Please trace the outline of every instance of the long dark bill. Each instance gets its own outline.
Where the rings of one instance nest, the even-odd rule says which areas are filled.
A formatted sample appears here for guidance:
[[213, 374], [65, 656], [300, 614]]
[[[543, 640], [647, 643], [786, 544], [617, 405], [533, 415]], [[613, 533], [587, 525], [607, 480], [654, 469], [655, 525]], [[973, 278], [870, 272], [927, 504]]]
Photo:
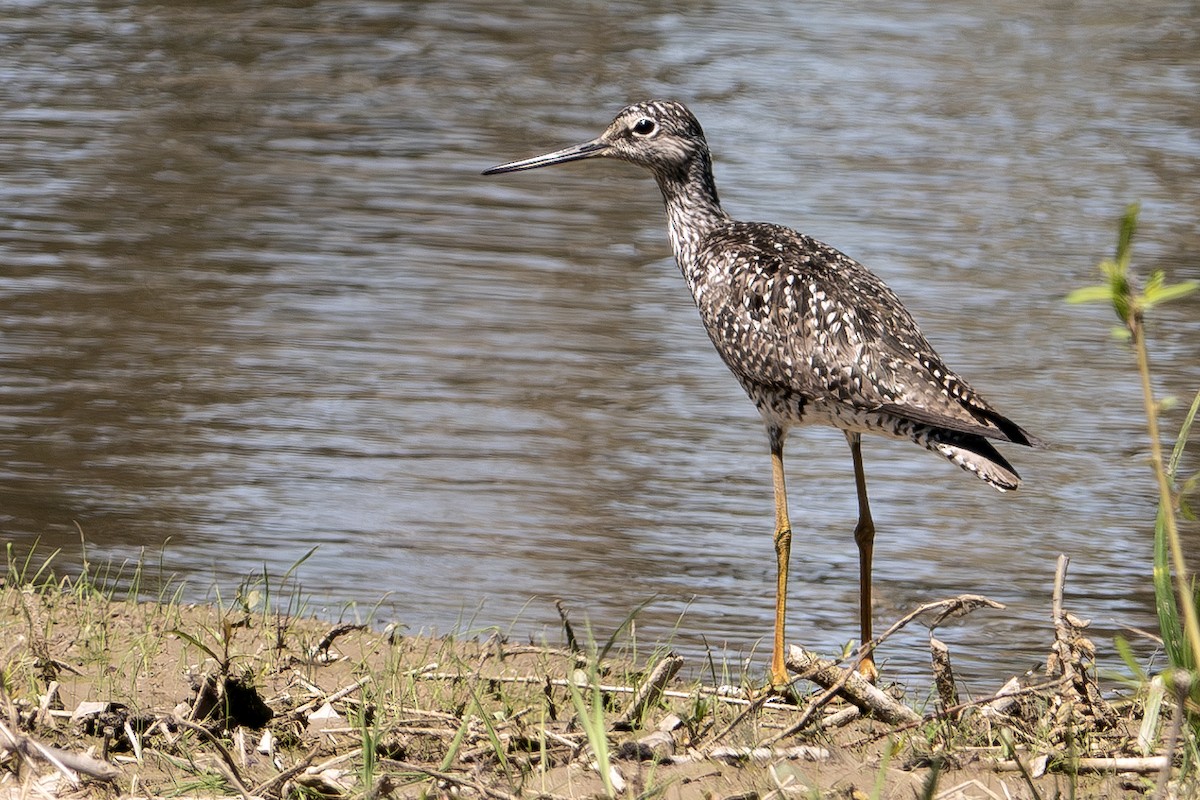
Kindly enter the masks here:
[[483, 171], [482, 175], [488, 175], [526, 170], [584, 159], [602, 155], [610, 146], [598, 140], [588, 142], [530, 158], [499, 165]]

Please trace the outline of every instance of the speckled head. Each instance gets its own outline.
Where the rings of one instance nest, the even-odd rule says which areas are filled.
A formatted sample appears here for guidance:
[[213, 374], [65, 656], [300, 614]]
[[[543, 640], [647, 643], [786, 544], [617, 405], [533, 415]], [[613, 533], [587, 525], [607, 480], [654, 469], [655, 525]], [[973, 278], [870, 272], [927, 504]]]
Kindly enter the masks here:
[[689, 109], [680, 102], [656, 100], [632, 104], [620, 111], [605, 131], [598, 137], [590, 141], [541, 155], [496, 166], [484, 171], [485, 175], [519, 171], [595, 157], [615, 158], [643, 166], [657, 173], [680, 169], [698, 155], [708, 153], [702, 127]]

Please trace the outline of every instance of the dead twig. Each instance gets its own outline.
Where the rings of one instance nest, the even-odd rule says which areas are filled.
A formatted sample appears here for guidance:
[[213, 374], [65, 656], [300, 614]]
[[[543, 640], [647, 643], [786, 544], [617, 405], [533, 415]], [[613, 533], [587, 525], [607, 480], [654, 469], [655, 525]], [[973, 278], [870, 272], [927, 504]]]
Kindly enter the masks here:
[[323, 654], [327, 656], [330, 648], [336, 639], [341, 636], [354, 631], [367, 629], [365, 625], [357, 624], [342, 624], [334, 627], [326, 633], [322, 639], [309, 651], [310, 657], [316, 658]]
[[786, 748], [780, 748], [763, 746], [749, 747], [722, 746], [679, 756], [672, 756], [667, 759], [670, 763], [677, 764], [691, 763], [702, 759], [719, 761], [736, 765], [751, 762], [764, 762], [781, 760], [824, 761], [832, 756], [827, 748], [800, 745]]
[[747, 719], [766, 706], [767, 703], [770, 699], [770, 695], [764, 694], [749, 703], [744, 710], [740, 713], [722, 730], [719, 733], [706, 736], [703, 743], [699, 745], [699, 749], [703, 749], [706, 743], [723, 740], [735, 729]]
[[[633, 687], [613, 684], [591, 684], [584, 681], [573, 681], [561, 678], [549, 678], [533, 675], [499, 676], [481, 678], [487, 681], [499, 684], [534, 684], [545, 686], [565, 688], [572, 683], [581, 690], [595, 688], [606, 694], [636, 694], [637, 690]], [[667, 698], [688, 700], [699, 694], [713, 701], [731, 705], [747, 706], [760, 704], [765, 700], [763, 707], [781, 711], [794, 710], [794, 705], [771, 701], [770, 697], [753, 699], [730, 695], [720, 688], [708, 687], [700, 687], [694, 691], [663, 690], [660, 695]], [[477, 673], [441, 672], [421, 670], [410, 673], [414, 679], [448, 681], [461, 681], [471, 679], [481, 679]]]
[[[469, 789], [496, 800], [520, 800], [516, 795], [491, 787], [465, 777], [430, 768], [419, 764], [391, 759], [380, 759], [378, 764], [406, 772], [412, 772], [425, 775], [447, 783]], [[566, 800], [553, 795], [541, 795], [552, 800]]]
[[984, 596], [972, 594], [964, 594], [953, 597], [924, 604], [900, 618], [879, 636], [861, 646], [856, 656], [860, 658], [908, 625], [919, 616], [934, 610], [940, 611], [929, 626], [931, 631], [942, 624], [947, 618], [961, 616], [980, 608], [1004, 609], [1005, 605]]
[[618, 729], [628, 729], [640, 722], [648, 707], [658, 702], [670, 680], [677, 674], [684, 664], [684, 659], [672, 653], [660, 660], [635, 693], [634, 698], [622, 714], [613, 722], [612, 727]]
[[358, 680], [329, 695], [323, 695], [293, 709], [290, 713], [295, 717], [299, 717], [319, 706], [336, 702], [359, 690], [373, 680], [372, 675], [366, 675]]
[[568, 647], [571, 653], [578, 655], [582, 654], [583, 650], [578, 643], [571, 623], [569, 619], [569, 613], [566, 607], [565, 602], [561, 599], [556, 599], [555, 604], [556, 609], [560, 617]]
[[[809, 703], [797, 721], [782, 731], [760, 742], [760, 746], [771, 746], [785, 738], [788, 738], [798, 733], [808, 725], [816, 713], [827, 704], [841, 691], [846, 677], [854, 670], [847, 670], [844, 676], [834, 685], [828, 688]], [[855, 714], [861, 714], [861, 710], [854, 706]]]
[[856, 665], [875, 650], [878, 646], [922, 615], [935, 610], [939, 612], [929, 625], [930, 634], [948, 618], [962, 616], [979, 608], [1005, 609], [1005, 605], [984, 596], [973, 594], [963, 594], [954, 597], [923, 604], [900, 618], [880, 635], [869, 641], [861, 644], [850, 660]]
[[1174, 755], [1182, 729], [1183, 722], [1186, 716], [1186, 702], [1191, 690], [1191, 677], [1185, 670], [1174, 670], [1170, 681], [1176, 702], [1176, 707], [1172, 715], [1172, 719], [1165, 745], [1165, 754], [1159, 768], [1153, 800], [1160, 800], [1165, 796], [1172, 771]]
[[1052, 600], [1052, 617], [1055, 633], [1055, 639], [1047, 659], [1046, 672], [1048, 677], [1062, 677], [1065, 682], [1062, 696], [1054, 699], [1055, 722], [1059, 728], [1080, 725], [1105, 730], [1116, 723], [1117, 716], [1100, 691], [1097, 680], [1091, 673], [1095, 659], [1096, 645], [1082, 633], [1091, 624], [1065, 610], [1064, 601], [1065, 582], [1069, 558], [1060, 554], [1057, 560]]
[[183, 718], [178, 715], [172, 715], [169, 719], [170, 723], [197, 733], [214, 747], [227, 768], [226, 776], [243, 797], [248, 797], [252, 794], [241, 778], [236, 762], [217, 736], [206, 728]]
[[261, 797], [269, 794], [273, 794], [289, 780], [304, 771], [310, 766], [321, 748], [319, 744], [310, 749], [302, 759], [294, 765], [255, 787], [250, 792], [251, 796]]
[[[1064, 758], [1064, 764], [1069, 764], [1070, 768], [1080, 771], [1107, 773], [1127, 772], [1150, 773], [1160, 770], [1165, 763], [1169, 767], [1169, 759], [1165, 756], [1151, 756], [1147, 757], [1085, 757], [1072, 760]], [[1011, 759], [995, 762], [996, 769], [1002, 771], [1021, 771], [1021, 766], [1018, 761]], [[1052, 756], [1048, 763], [1054, 763]]]
[[1060, 674], [1071, 681], [1075, 681], [1074, 662], [1072, 655], [1073, 630], [1066, 620], [1063, 605], [1066, 572], [1070, 559], [1064, 554], [1060, 554], [1057, 559], [1055, 576], [1052, 594], [1052, 619], [1055, 632], [1055, 641], [1052, 646], [1046, 669], [1048, 675]]
[[940, 640], [934, 636], [931, 629], [929, 637], [932, 670], [934, 675], [934, 681], [940, 702], [943, 709], [954, 707], [959, 704], [959, 699], [948, 647]]

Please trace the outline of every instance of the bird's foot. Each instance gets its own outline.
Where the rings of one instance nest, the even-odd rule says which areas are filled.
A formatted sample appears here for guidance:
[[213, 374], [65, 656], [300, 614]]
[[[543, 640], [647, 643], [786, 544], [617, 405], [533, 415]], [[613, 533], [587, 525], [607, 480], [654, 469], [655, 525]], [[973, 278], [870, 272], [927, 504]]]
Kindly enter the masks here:
[[879, 673], [874, 661], [870, 655], [865, 655], [859, 662], [856, 668], [861, 677], [862, 677], [870, 683], [874, 685], [878, 682]]

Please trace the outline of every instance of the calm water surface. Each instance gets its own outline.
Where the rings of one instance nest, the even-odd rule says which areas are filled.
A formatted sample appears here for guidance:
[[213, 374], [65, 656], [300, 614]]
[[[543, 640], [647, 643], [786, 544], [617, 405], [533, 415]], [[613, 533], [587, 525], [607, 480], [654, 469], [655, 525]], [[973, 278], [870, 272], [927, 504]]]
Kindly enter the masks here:
[[[296, 2], [156, 4], [8, 2], [0, 33], [0, 532], [23, 553], [34, 545], [66, 572], [91, 562], [145, 560], [202, 599], [263, 568], [277, 576], [316, 546], [298, 575], [316, 613], [366, 616], [421, 631], [502, 631], [557, 640], [556, 597], [604, 638], [640, 603], [639, 642], [672, 641], [698, 669], [705, 651], [763, 669], [772, 611], [771, 493], [765, 439], [754, 411], [711, 348], [671, 258], [654, 181], [629, 166], [602, 162], [484, 180], [481, 168], [593, 137], [626, 102], [663, 95], [688, 101], [707, 130], [725, 205], [735, 216], [793, 224], [869, 264], [900, 293], [944, 357], [1002, 410], [1057, 445], [1049, 453], [1006, 448], [1027, 481], [1022, 492], [1004, 497], [912, 445], [871, 440], [865, 449], [877, 523], [877, 617], [882, 623], [929, 599], [977, 591], [1009, 604], [944, 632], [962, 669], [984, 688], [1044, 657], [1055, 555], [1071, 555], [1070, 608], [1095, 620], [1102, 649], [1121, 626], [1154, 627], [1148, 577], [1154, 497], [1131, 359], [1108, 339], [1108, 311], [1063, 306], [1066, 291], [1095, 280], [1126, 202], [1144, 203], [1137, 262], [1200, 278], [1200, 23], [1193, 3], [1096, 1], [1039, 6], [1013, 2], [643, 4]], [[812, 429], [792, 435], [788, 461], [796, 534], [790, 638], [829, 652], [856, 635], [855, 503], [848, 451], [839, 433]], [[1190, 397], [1200, 382], [1200, 297], [1155, 313], [1153, 346], [1161, 392]], [[923, 632], [897, 639], [884, 654], [895, 677], [924, 680]]]

